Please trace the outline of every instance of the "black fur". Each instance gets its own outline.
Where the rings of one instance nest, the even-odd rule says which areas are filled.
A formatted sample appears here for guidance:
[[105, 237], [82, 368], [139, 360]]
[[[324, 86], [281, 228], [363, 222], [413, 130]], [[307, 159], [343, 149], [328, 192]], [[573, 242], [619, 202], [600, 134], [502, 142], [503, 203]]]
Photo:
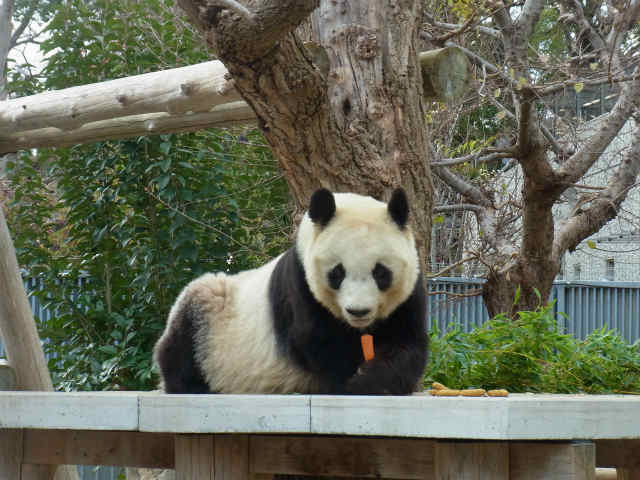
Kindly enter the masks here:
[[314, 298], [306, 281], [304, 271], [295, 249], [291, 247], [279, 261], [270, 279], [269, 292], [278, 344], [283, 354], [289, 356], [292, 361], [319, 379], [322, 384], [320, 391], [311, 393], [358, 394], [408, 394], [413, 392], [422, 376], [427, 358], [428, 338], [426, 332], [426, 301], [421, 277], [419, 278], [410, 297], [394, 311], [389, 318], [377, 321], [367, 332], [374, 336], [375, 359], [364, 364], [360, 340], [361, 332], [335, 317]]
[[409, 214], [409, 206], [407, 197], [405, 191], [401, 188], [396, 188], [393, 192], [390, 200], [388, 204], [388, 211], [393, 221], [402, 229], [406, 226]]
[[310, 204], [308, 212], [309, 216], [313, 223], [318, 224], [322, 226], [326, 226], [335, 214], [336, 208], [334, 196], [328, 189], [322, 188], [314, 192], [310, 200]]
[[202, 371], [195, 359], [195, 335], [202, 336], [207, 332], [197, 331], [196, 324], [198, 318], [202, 316], [199, 308], [192, 300], [184, 303], [175, 317], [171, 330], [171, 335], [164, 337], [156, 346], [156, 359], [161, 371], [164, 382], [164, 389], [166, 393], [191, 393], [195, 394], [206, 393], [212, 393], [204, 378]]

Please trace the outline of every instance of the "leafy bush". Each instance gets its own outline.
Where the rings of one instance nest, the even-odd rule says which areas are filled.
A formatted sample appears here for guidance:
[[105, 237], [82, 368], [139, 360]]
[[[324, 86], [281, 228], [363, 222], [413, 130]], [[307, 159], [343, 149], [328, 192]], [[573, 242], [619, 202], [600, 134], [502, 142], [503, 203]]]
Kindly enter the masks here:
[[425, 378], [425, 385], [437, 380], [451, 388], [505, 388], [511, 392], [596, 393], [640, 393], [640, 354], [637, 342], [631, 345], [624, 341], [616, 331], [603, 328], [593, 332], [583, 341], [561, 332], [554, 317], [552, 304], [530, 312], [520, 312], [516, 321], [500, 315], [469, 333], [463, 332], [459, 326], [454, 324], [448, 332], [439, 332], [436, 326], [431, 334], [431, 354]]

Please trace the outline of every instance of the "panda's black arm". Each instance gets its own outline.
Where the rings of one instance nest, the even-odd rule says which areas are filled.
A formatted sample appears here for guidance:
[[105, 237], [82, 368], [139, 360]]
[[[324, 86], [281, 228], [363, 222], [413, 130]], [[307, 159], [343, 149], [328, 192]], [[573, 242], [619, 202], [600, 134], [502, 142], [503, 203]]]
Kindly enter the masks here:
[[374, 339], [375, 356], [373, 360], [362, 364], [356, 373], [346, 383], [345, 393], [356, 394], [387, 394], [402, 395], [409, 394], [415, 391], [417, 385], [421, 385], [428, 354], [428, 336], [426, 330], [426, 301], [421, 279], [419, 279], [412, 294], [387, 320], [372, 331]]

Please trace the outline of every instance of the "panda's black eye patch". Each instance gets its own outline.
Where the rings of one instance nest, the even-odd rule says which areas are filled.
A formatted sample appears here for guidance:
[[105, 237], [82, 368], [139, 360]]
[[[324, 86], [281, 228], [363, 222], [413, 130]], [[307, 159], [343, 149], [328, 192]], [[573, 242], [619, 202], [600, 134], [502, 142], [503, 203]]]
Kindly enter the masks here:
[[378, 287], [382, 291], [387, 290], [391, 285], [393, 276], [391, 270], [377, 262], [372, 272], [372, 275]]
[[341, 284], [345, 277], [346, 273], [342, 264], [338, 264], [328, 272], [328, 276], [327, 274], [329, 285], [335, 290], [339, 289]]

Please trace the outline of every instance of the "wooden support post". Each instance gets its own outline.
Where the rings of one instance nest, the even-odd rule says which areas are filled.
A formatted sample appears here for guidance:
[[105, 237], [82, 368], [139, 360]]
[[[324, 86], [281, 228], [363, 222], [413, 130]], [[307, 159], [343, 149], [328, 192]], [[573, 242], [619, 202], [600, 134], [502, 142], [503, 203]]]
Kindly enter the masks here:
[[543, 478], [550, 478], [568, 480], [595, 480], [595, 445], [591, 442], [552, 443], [548, 442], [519, 442], [510, 444], [510, 471], [512, 480], [537, 480]]
[[175, 435], [175, 460], [176, 480], [214, 480], [215, 470], [215, 465], [214, 435]]
[[217, 435], [214, 440], [215, 444], [215, 480], [249, 480], [249, 439], [248, 435]]
[[0, 429], [0, 480], [12, 480], [21, 479], [21, 472], [23, 452], [22, 453], [23, 437], [22, 430], [8, 429]]
[[489, 479], [496, 480], [509, 479], [509, 448], [507, 443], [501, 442], [474, 442], [452, 441], [438, 441], [435, 445], [434, 457], [435, 465], [435, 480], [459, 479], [470, 480], [478, 480]]
[[[31, 309], [28, 301], [18, 266], [15, 251], [3, 213], [0, 207], [0, 292], [4, 292], [0, 297], [0, 335], [3, 339], [8, 359], [15, 372], [18, 390], [33, 390], [52, 391], [53, 387]], [[24, 472], [23, 480], [48, 480], [54, 477], [56, 466], [48, 466], [36, 471], [31, 469]], [[72, 480], [77, 479], [77, 474], [72, 468], [61, 468], [55, 480]]]

